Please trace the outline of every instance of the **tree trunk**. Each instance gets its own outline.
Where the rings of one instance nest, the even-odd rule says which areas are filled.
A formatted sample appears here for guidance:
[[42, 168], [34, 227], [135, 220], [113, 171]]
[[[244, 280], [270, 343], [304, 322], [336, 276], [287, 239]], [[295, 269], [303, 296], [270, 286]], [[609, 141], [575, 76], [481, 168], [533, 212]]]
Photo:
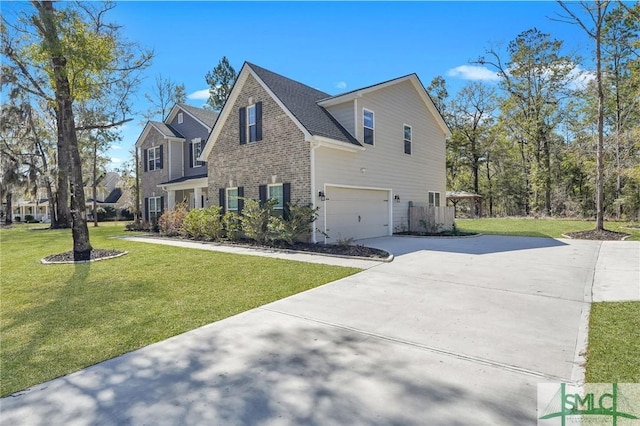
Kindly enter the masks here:
[[[67, 61], [62, 52], [59, 39], [57, 26], [55, 21], [53, 5], [51, 1], [33, 2], [39, 13], [44, 40], [51, 62], [53, 70], [53, 84], [55, 91], [56, 105], [55, 110], [58, 129], [58, 146], [64, 147], [62, 158], [66, 152], [69, 169], [69, 181], [71, 189], [71, 217], [73, 244], [74, 261], [80, 261], [89, 260], [92, 248], [89, 239], [89, 234], [86, 219], [86, 207], [82, 175], [82, 164], [79, 152], [72, 103], [72, 99], [66, 66]], [[60, 197], [57, 201], [62, 204]]]
[[63, 141], [63, 137], [59, 129], [58, 132], [57, 155], [58, 158], [57, 173], [57, 189], [53, 207], [51, 206], [52, 213], [56, 212], [52, 218], [51, 228], [56, 229], [65, 229], [71, 227], [71, 215], [69, 209], [69, 176], [68, 178], [69, 160], [68, 151]]
[[9, 225], [13, 223], [12, 216], [12, 193], [11, 191], [7, 191], [6, 196], [6, 200], [5, 221], [5, 225]]
[[97, 208], [97, 151], [98, 145], [97, 141], [94, 141], [93, 158], [92, 183], [92, 189], [93, 195], [92, 193], [93, 198], [92, 207], [94, 227], [98, 227]]
[[597, 108], [597, 129], [598, 133], [597, 137], [596, 164], [597, 169], [596, 174], [596, 230], [604, 230], [604, 192], [603, 183], [604, 160], [603, 156], [604, 134], [604, 95], [602, 77], [602, 67], [601, 62], [602, 58], [601, 47], [601, 33], [602, 27], [601, 23], [603, 10], [603, 5], [598, 1], [598, 22], [596, 26], [595, 43], [596, 41], [596, 76], [598, 103]]

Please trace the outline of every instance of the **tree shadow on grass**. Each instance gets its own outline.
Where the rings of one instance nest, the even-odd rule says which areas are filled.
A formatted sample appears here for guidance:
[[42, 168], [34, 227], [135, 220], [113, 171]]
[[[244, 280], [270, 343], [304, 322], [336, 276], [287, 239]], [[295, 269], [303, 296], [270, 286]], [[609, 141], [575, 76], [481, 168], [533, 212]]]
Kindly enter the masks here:
[[[282, 316], [257, 310], [247, 313], [249, 320], [236, 317], [206, 326], [36, 387], [19, 395], [1, 400], [4, 421], [13, 424], [65, 424], [73, 422], [85, 424], [214, 424], [227, 425], [290, 424], [320, 425], [335, 424], [373, 424], [396, 425], [430, 424], [531, 424], [535, 422], [535, 389], [506, 382], [503, 389], [479, 385], [478, 378], [456, 376], [455, 367], [427, 352], [339, 328], [323, 326], [298, 319], [282, 321]], [[450, 378], [436, 372], [443, 369], [452, 371]], [[480, 374], [491, 378], [490, 370]], [[492, 390], [500, 396], [489, 395]]]

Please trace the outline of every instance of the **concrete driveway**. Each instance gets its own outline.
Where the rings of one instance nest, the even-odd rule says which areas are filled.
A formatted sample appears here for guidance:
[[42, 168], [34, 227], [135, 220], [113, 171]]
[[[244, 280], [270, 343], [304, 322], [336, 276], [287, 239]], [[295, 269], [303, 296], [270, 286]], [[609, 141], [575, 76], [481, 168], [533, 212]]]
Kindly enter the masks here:
[[465, 239], [382, 238], [365, 241], [367, 245], [388, 249], [397, 256], [393, 263], [382, 263], [355, 275], [209, 325], [41, 385], [1, 401], [1, 424], [148, 424], [269, 425], [292, 424], [317, 425], [371, 424], [392, 425], [523, 425], [536, 423], [536, 384], [546, 382], [572, 382], [582, 380], [579, 354], [586, 342], [586, 322], [593, 290], [604, 298], [617, 298], [621, 287], [624, 299], [640, 299], [640, 243], [609, 243], [531, 238], [485, 236]]

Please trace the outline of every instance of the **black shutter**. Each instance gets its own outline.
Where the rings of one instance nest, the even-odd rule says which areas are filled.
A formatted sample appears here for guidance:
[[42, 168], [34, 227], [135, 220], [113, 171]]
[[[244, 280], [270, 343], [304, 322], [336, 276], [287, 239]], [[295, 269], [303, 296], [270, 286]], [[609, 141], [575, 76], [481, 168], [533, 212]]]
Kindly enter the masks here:
[[148, 151], [149, 150], [145, 149], [143, 151], [143, 159], [144, 167], [143, 165], [144, 172], [147, 172], [148, 170]]
[[146, 197], [144, 199], [144, 219], [147, 223], [149, 220], [149, 199], [150, 198]]
[[195, 166], [194, 161], [194, 157], [193, 153], [194, 149], [194, 144], [193, 142], [189, 144], [189, 148], [190, 154], [189, 153], [190, 163], [190, 167], [192, 168]]
[[244, 207], [244, 187], [241, 186], [237, 188], [238, 199], [237, 203], [238, 207], [238, 213], [241, 213]]
[[160, 198], [160, 214], [161, 216], [164, 212], [164, 198], [162, 195]]
[[267, 185], [259, 185], [259, 200], [261, 204], [264, 204], [267, 200]]
[[240, 108], [239, 109], [239, 142], [241, 144], [246, 144], [246, 108], [242, 107]]
[[290, 218], [290, 212], [291, 190], [291, 184], [289, 183], [283, 183], [283, 219], [285, 220], [289, 220]]
[[262, 102], [258, 102], [255, 104], [256, 116], [256, 141], [258, 141], [262, 140]]
[[226, 193], [225, 188], [219, 188], [219, 205], [221, 208], [221, 212], [224, 213], [225, 213], [226, 209], [226, 205], [225, 198]]
[[160, 169], [163, 169], [163, 145], [160, 145], [159, 149], [160, 155]]

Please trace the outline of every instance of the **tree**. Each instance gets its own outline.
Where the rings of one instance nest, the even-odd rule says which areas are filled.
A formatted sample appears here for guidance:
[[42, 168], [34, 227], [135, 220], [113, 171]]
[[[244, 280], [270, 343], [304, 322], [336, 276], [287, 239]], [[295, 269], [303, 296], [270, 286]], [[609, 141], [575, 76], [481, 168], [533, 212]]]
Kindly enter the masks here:
[[158, 118], [162, 120], [166, 117], [173, 105], [179, 103], [186, 103], [185, 85], [176, 83], [169, 77], [165, 78], [159, 73], [155, 78], [154, 85], [152, 86], [151, 93], [145, 93], [144, 96], [150, 104], [150, 107], [144, 115], [145, 120], [153, 120]]
[[489, 49], [484, 57], [479, 58], [477, 63], [493, 67], [501, 78], [501, 86], [508, 95], [502, 103], [502, 122], [512, 126], [514, 136], [519, 141], [522, 157], [523, 168], [528, 179], [526, 213], [529, 214], [531, 203], [535, 210], [545, 209], [546, 214], [551, 214], [552, 174], [551, 165], [554, 138], [553, 133], [563, 118], [561, 103], [567, 95], [569, 81], [576, 62], [574, 58], [561, 54], [562, 42], [554, 39], [534, 28], [521, 33], [507, 46], [508, 60], [504, 61], [500, 53], [494, 49]]
[[209, 91], [210, 95], [207, 101], [207, 105], [205, 107], [214, 111], [220, 111], [229, 95], [237, 77], [237, 74], [235, 70], [230, 64], [226, 56], [223, 56], [217, 66], [211, 71], [206, 74], [205, 78], [206, 82], [209, 86]]
[[[51, 1], [32, 1], [33, 13], [25, 13], [16, 23], [9, 23], [2, 17], [2, 29], [3, 53], [9, 61], [1, 70], [9, 76], [2, 81], [8, 81], [17, 90], [33, 94], [49, 103], [54, 111], [57, 132], [58, 178], [57, 197], [60, 205], [69, 206], [73, 239], [73, 252], [75, 261], [89, 259], [92, 248], [89, 239], [86, 217], [82, 165], [77, 134], [77, 130], [103, 129], [112, 128], [130, 120], [127, 116], [130, 112], [128, 99], [132, 90], [139, 82], [139, 73], [150, 63], [152, 52], [133, 53], [138, 47], [122, 39], [117, 26], [105, 22], [105, 14], [115, 6], [111, 3], [96, 5], [92, 3], [69, 3], [56, 10]], [[106, 122], [76, 122], [76, 110], [80, 105], [86, 111], [95, 111], [101, 114], [85, 114], [84, 117], [106, 117]], [[70, 203], [66, 203], [66, 194], [70, 194]]]

